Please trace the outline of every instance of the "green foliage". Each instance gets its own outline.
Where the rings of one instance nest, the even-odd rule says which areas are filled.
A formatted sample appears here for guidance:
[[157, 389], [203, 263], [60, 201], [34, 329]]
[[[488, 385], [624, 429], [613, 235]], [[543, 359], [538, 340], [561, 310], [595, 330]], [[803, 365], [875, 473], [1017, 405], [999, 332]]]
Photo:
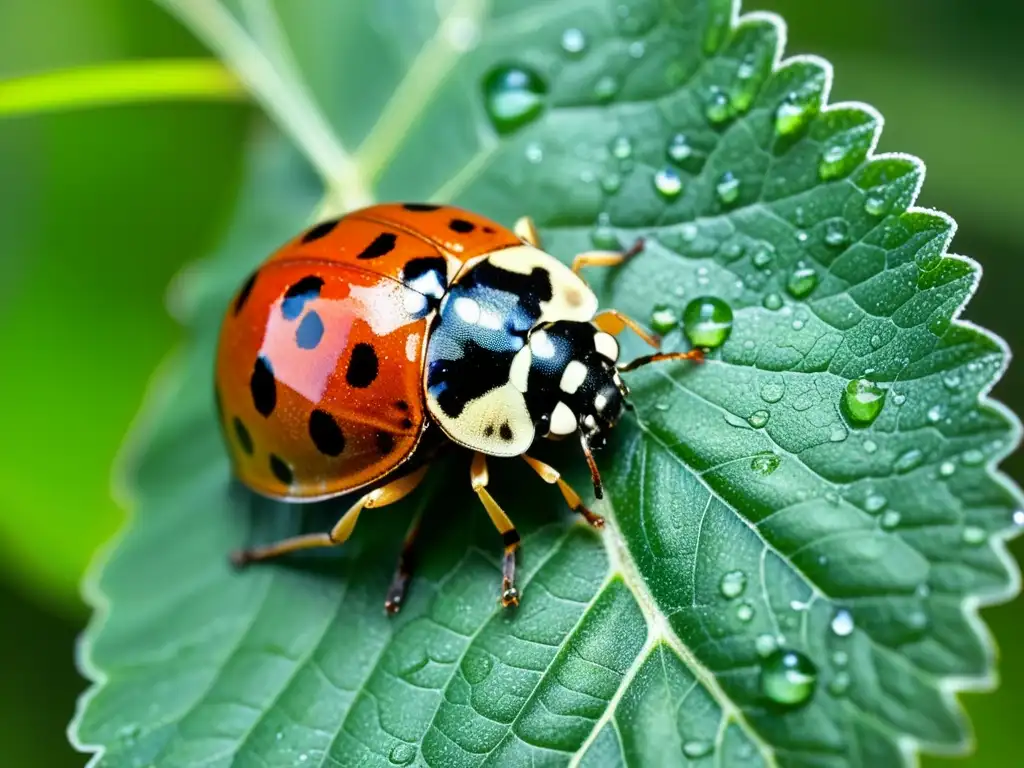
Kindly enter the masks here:
[[[109, 765], [348, 764], [674, 764], [716, 760], [725, 765], [896, 765], [917, 746], [950, 752], [966, 746], [966, 728], [951, 693], [992, 678], [992, 649], [975, 616], [977, 604], [1007, 597], [1018, 583], [1002, 548], [1021, 503], [1018, 492], [991, 467], [1018, 443], [1017, 422], [983, 397], [1006, 363], [999, 341], [954, 319], [975, 286], [977, 265], [945, 253], [953, 224], [941, 215], [912, 208], [924, 169], [911, 157], [871, 157], [881, 119], [860, 104], [825, 109], [830, 72], [818, 59], [777, 62], [780, 30], [773, 16], [733, 20], [731, 3], [718, 0], [450, 3], [440, 21], [432, 4], [407, 3], [402, 14], [384, 15], [376, 3], [281, 4], [284, 38], [269, 13], [247, 15], [256, 44], [213, 4], [171, 3], [242, 75], [271, 71], [258, 96], [316, 165], [316, 173], [274, 132], [261, 135], [231, 236], [216, 257], [194, 269], [181, 300], [192, 341], [155, 393], [126, 464], [139, 512], [97, 580], [106, 601], [84, 644], [85, 664], [98, 683], [84, 701], [73, 732]], [[526, 211], [537, 218], [548, 248], [558, 256], [647, 238], [645, 254], [609, 275], [591, 275], [605, 303], [642, 318], [680, 316], [694, 297], [714, 296], [732, 308], [732, 331], [704, 366], [669, 365], [631, 375], [636, 409], [600, 458], [608, 489], [608, 528], [599, 536], [570, 518], [559, 499], [516, 462], [495, 462], [493, 492], [524, 531], [521, 608], [506, 613], [497, 606], [498, 539], [466, 486], [466, 465], [455, 459], [406, 503], [368, 516], [346, 547], [236, 575], [225, 554], [245, 542], [327, 527], [345, 502], [298, 510], [262, 501], [232, 485], [211, 401], [212, 362], [220, 315], [241, 278], [273, 248], [327, 209], [372, 198], [452, 201], [509, 222]], [[417, 507], [428, 510], [422, 561], [405, 610], [392, 620], [380, 608], [401, 530]], [[500, 139], [484, 107], [484, 81], [529, 91], [501, 102]], [[546, 453], [582, 489], [587, 483], [575, 453], [552, 449]], [[286, 38], [323, 116], [293, 87]], [[499, 78], [487, 76], [512, 65], [540, 78]], [[666, 346], [682, 345], [682, 331], [672, 330]]]

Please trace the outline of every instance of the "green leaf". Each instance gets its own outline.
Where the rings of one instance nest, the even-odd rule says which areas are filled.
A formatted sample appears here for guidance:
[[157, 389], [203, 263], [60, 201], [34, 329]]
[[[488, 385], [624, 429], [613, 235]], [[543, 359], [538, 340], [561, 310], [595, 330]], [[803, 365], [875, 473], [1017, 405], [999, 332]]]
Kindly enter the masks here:
[[[272, 131], [261, 134], [232, 234], [216, 257], [192, 269], [178, 298], [192, 341], [157, 387], [125, 461], [138, 512], [91, 588], [99, 612], [83, 642], [82, 665], [96, 683], [82, 702], [72, 736], [106, 765], [549, 764], [894, 765], [910, 760], [915, 750], [963, 751], [970, 740], [954, 692], [993, 683], [993, 646], [977, 616], [978, 606], [1015, 595], [1019, 577], [1003, 546], [1022, 520], [1020, 492], [993, 468], [1020, 440], [1017, 421], [985, 396], [1007, 363], [1001, 341], [955, 318], [977, 283], [978, 266], [946, 252], [954, 224], [944, 215], [912, 208], [924, 171], [913, 157], [872, 155], [882, 119], [865, 105], [826, 106], [831, 70], [818, 59], [779, 60], [782, 22], [767, 14], [743, 17], [725, 0], [529, 2], [466, 0], [435, 4], [282, 3], [280, 23], [265, 3], [245, 3], [237, 18], [214, 3], [168, 2], [246, 81], [312, 166]], [[346, 503], [298, 509], [261, 500], [231, 484], [209, 387], [220, 315], [240, 281], [271, 249], [322, 214], [373, 200], [450, 200], [509, 223], [525, 212], [537, 218], [548, 249], [559, 257], [646, 237], [646, 251], [620, 270], [590, 275], [604, 302], [646, 321], [657, 306], [660, 322], [698, 296], [716, 296], [733, 310], [732, 332], [703, 366], [667, 365], [629, 375], [635, 407], [599, 460], [609, 491], [602, 534], [587, 529], [518, 462], [494, 462], [492, 490], [523, 532], [521, 607], [510, 613], [497, 607], [500, 542], [468, 487], [462, 456], [435, 470], [426, 487], [398, 506], [367, 516], [346, 546], [237, 575], [224, 556], [239, 544], [328, 527]], [[544, 83], [541, 109], [496, 131], [484, 106], [483, 83], [495, 67], [526, 67]], [[404, 525], [421, 508], [428, 514], [421, 561], [403, 613], [385, 618], [381, 604]], [[554, 448], [543, 453], [580, 489], [588, 482], [579, 455]], [[679, 330], [667, 335], [666, 346], [685, 348]]]

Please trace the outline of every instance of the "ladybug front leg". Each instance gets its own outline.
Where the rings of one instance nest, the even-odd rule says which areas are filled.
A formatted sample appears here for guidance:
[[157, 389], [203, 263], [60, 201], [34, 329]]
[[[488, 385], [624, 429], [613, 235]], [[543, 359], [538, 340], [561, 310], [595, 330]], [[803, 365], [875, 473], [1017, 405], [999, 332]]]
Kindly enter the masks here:
[[572, 271], [579, 276], [581, 270], [587, 266], [595, 266], [608, 267], [620, 265], [641, 252], [644, 247], [644, 238], [638, 238], [630, 248], [624, 251], [590, 251], [577, 254], [573, 259]]
[[593, 320], [594, 325], [599, 329], [613, 336], [617, 336], [624, 330], [628, 328], [654, 349], [660, 349], [660, 338], [646, 329], [635, 320], [614, 309], [606, 309], [597, 313]]
[[472, 486], [486, 510], [492, 522], [501, 534], [504, 547], [500, 601], [505, 608], [519, 605], [520, 593], [515, 584], [516, 554], [520, 546], [520, 537], [514, 525], [501, 508], [486, 489], [489, 479], [485, 454], [476, 453], [471, 464], [471, 480]]
[[561, 478], [559, 472], [552, 467], [525, 454], [522, 457], [528, 464], [545, 482], [557, 485], [565, 500], [572, 511], [581, 515], [593, 528], [602, 528], [605, 522], [603, 517], [594, 513], [584, 505], [581, 498], [570, 485]]
[[399, 478], [388, 484], [368, 492], [352, 505], [329, 532], [303, 535], [288, 538], [271, 544], [240, 551], [233, 554], [231, 560], [237, 566], [243, 566], [253, 562], [265, 560], [289, 553], [306, 549], [337, 546], [343, 544], [353, 532], [361, 512], [366, 508], [386, 506], [396, 502], [407, 495], [419, 485], [426, 473], [428, 467], [424, 466], [416, 471]]

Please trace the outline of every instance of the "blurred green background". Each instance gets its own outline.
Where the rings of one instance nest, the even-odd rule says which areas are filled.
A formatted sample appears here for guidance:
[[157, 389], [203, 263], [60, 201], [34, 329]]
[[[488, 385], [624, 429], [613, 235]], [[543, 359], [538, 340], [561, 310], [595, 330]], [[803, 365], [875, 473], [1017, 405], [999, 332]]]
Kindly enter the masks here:
[[[204, 255], [216, 242], [235, 198], [252, 107], [237, 103], [176, 103], [113, 107], [0, 120], [0, 402], [4, 402], [0, 470], [0, 613], [8, 630], [0, 635], [4, 683], [0, 688], [0, 738], [5, 766], [82, 766], [62, 735], [84, 683], [74, 670], [72, 648], [89, 613], [79, 597], [78, 580], [97, 546], [115, 531], [124, 514], [111, 496], [110, 467], [156, 367], [181, 336], [164, 303], [168, 283], [181, 267]], [[745, 8], [780, 11], [789, 23], [788, 53], [818, 53], [837, 67], [832, 100], [862, 100], [876, 105], [888, 120], [880, 149], [914, 153], [930, 166], [921, 203], [951, 213], [961, 224], [953, 249], [982, 261], [986, 275], [966, 317], [1001, 334], [1014, 348], [1024, 347], [1024, 328], [1014, 310], [1024, 275], [1020, 136], [1024, 127], [1024, 52], [1014, 4], [1001, 0], [983, 4], [960, 0], [762, 0]], [[86, 63], [204, 55], [202, 47], [158, 7], [143, 0], [20, 0], [0, 3], [0, 80]], [[998, 694], [965, 696], [980, 745], [966, 766], [1019, 765], [1017, 704], [1024, 689], [1024, 655], [1011, 652], [1024, 644], [1024, 604], [1019, 601], [983, 612], [1004, 651]], [[1018, 412], [1024, 412], [1022, 365], [1012, 365], [994, 394]], [[1015, 455], [1004, 468], [1020, 479], [1023, 459]]]

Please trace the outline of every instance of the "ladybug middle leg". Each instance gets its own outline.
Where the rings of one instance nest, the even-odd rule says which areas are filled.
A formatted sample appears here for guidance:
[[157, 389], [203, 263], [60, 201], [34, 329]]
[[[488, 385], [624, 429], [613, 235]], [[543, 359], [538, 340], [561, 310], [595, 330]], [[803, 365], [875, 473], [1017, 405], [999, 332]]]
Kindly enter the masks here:
[[619, 265], [624, 263], [641, 252], [644, 247], [644, 239], [639, 237], [629, 249], [622, 251], [590, 251], [577, 254], [574, 258], [572, 264], [572, 272], [578, 275], [585, 266], [593, 266], [610, 267]]
[[562, 479], [559, 472], [549, 465], [524, 454], [522, 457], [533, 470], [547, 483], [557, 485], [565, 500], [572, 511], [581, 515], [593, 528], [602, 528], [605, 522], [603, 517], [594, 513], [585, 506], [581, 498], [570, 485]]
[[505, 608], [519, 605], [520, 593], [515, 584], [516, 554], [520, 546], [520, 536], [514, 525], [486, 488], [489, 478], [485, 454], [475, 452], [470, 469], [472, 487], [486, 510], [492, 522], [501, 534], [504, 547], [500, 601]]
[[232, 562], [237, 566], [243, 566], [253, 562], [265, 560], [296, 551], [314, 548], [338, 546], [344, 543], [352, 533], [363, 509], [386, 506], [402, 499], [416, 488], [426, 474], [428, 465], [366, 493], [350, 507], [329, 532], [299, 535], [266, 545], [240, 551], [232, 554]]

